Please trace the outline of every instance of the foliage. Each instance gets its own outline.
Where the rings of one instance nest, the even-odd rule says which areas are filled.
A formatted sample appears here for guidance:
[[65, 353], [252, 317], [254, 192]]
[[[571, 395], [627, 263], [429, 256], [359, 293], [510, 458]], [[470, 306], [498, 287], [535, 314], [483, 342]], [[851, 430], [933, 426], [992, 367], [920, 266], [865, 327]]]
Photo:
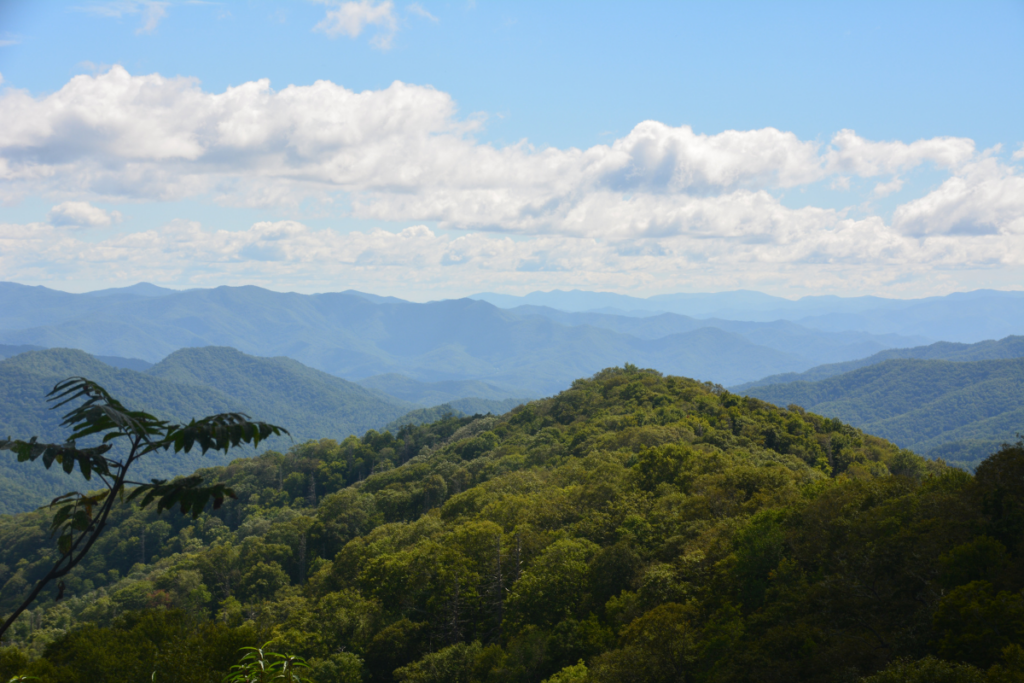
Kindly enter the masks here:
[[[30, 352], [0, 362], [0, 382], [6, 389], [0, 397], [0, 434], [37, 434], [41, 440], [56, 441], [64, 437], [58, 416], [45, 409], [44, 389], [71, 375], [90, 377], [118, 397], [129, 408], [144, 410], [167, 422], [182, 422], [197, 414], [245, 413], [276, 424], [287, 424], [294, 438], [303, 440], [316, 437], [343, 437], [379, 428], [413, 407], [285, 358], [257, 358], [229, 348], [183, 348], [143, 372], [112, 368], [80, 350], [58, 349]], [[31, 510], [64, 492], [67, 479], [39, 467], [25, 467], [0, 451], [0, 514]], [[231, 459], [214, 452], [210, 460], [182, 452], [175, 457], [140, 461], [136, 475], [141, 480], [174, 478], [211, 464], [227, 464]], [[285, 437], [272, 437], [267, 444], [280, 450], [294, 443]], [[123, 459], [128, 450], [114, 441], [111, 455]]]
[[[174, 481], [154, 480], [146, 485], [127, 479], [131, 467], [140, 459], [156, 451], [190, 452], [195, 446], [204, 454], [210, 450], [225, 452], [244, 443], [257, 445], [271, 435], [287, 434], [286, 430], [267, 423], [250, 421], [246, 415], [237, 413], [217, 414], [183, 424], [168, 423], [146, 412], [129, 410], [95, 382], [77, 376], [57, 383], [48, 395], [54, 409], [75, 403], [61, 424], [72, 432], [63, 444], [38, 443], [37, 439], [0, 441], [0, 448], [13, 451], [20, 462], [39, 460], [49, 470], [56, 462], [67, 475], [77, 470], [87, 482], [95, 475], [105, 488], [92, 493], [71, 492], [55, 498], [49, 508], [57, 508], [49, 526], [50, 533], [57, 536], [58, 559], [0, 627], [0, 638], [48, 584], [65, 576], [82, 561], [103, 530], [113, 505], [119, 499], [130, 502], [141, 496], [139, 507], [144, 508], [156, 502], [156, 513], [178, 506], [182, 515], [199, 516], [212, 499], [214, 510], [221, 506], [225, 498], [234, 496], [234, 492], [223, 484], [204, 485], [202, 477], [195, 475]], [[123, 460], [107, 457], [112, 441], [123, 438], [128, 444], [128, 456]], [[100, 446], [79, 449], [77, 441], [92, 436], [102, 437]], [[63, 596], [64, 584], [59, 582], [57, 601]]]
[[384, 431], [399, 432], [405, 425], [418, 425], [427, 424], [450, 416], [463, 417], [472, 415], [497, 414], [503, 414], [528, 401], [514, 398], [498, 400], [492, 400], [476, 398], [462, 398], [431, 407], [414, 410], [385, 425]]
[[788, 373], [766, 377], [756, 381], [730, 387], [730, 390], [740, 393], [746, 393], [751, 389], [757, 387], [798, 382], [815, 382], [894, 359], [942, 360], [962, 362], [1019, 358], [1024, 357], [1024, 336], [1011, 335], [998, 340], [987, 340], [970, 344], [943, 341], [924, 346], [886, 349], [870, 356], [850, 361], [821, 365], [800, 373]]
[[[749, 388], [745, 393], [781, 405], [798, 404], [811, 411], [839, 419], [921, 454], [972, 467], [1020, 430], [1024, 420], [1024, 358], [955, 362], [936, 360], [890, 360], [815, 382], [797, 382]], [[1024, 338], [1012, 337], [1002, 341], [1016, 341], [1016, 349]]]
[[284, 683], [308, 683], [308, 679], [301, 676], [298, 670], [310, 668], [302, 657], [271, 652], [266, 649], [269, 643], [259, 647], [246, 647], [242, 650], [247, 652], [238, 664], [231, 667], [231, 673], [224, 679], [224, 683], [271, 683], [278, 680]]
[[[209, 630], [208, 669], [225, 676], [238, 647], [259, 645], [306, 658], [312, 683], [450, 680], [495, 683], [590, 681], [804, 682], [930, 680], [1016, 682], [1021, 671], [1020, 595], [1024, 585], [1024, 445], [1007, 446], [978, 466], [976, 475], [921, 458], [833, 419], [627, 365], [575, 382], [569, 391], [498, 416], [454, 418], [356, 438], [313, 441], [197, 473], [226, 483], [237, 495], [195, 519], [119, 504], [89, 558], [68, 575], [64, 601], [42, 603], [22, 615], [9, 634], [13, 647], [0, 651], [2, 675], [37, 675], [42, 683], [60, 682], [69, 662], [81, 660], [94, 680], [122, 680], [118, 667], [147, 678], [167, 648], [182, 648], [195, 630]], [[0, 518], [1, 602], [38, 574], [49, 554], [43, 512]], [[102, 657], [83, 650], [83, 641], [119, 643]]]

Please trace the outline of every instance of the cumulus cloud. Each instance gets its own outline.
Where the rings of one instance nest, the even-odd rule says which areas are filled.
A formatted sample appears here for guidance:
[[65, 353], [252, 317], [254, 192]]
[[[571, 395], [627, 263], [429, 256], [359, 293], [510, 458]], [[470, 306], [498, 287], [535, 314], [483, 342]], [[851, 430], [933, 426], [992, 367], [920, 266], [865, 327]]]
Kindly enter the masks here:
[[1016, 235], [1019, 241], [1024, 235], [1024, 177], [1018, 176], [1013, 168], [999, 163], [996, 159], [989, 157], [967, 165], [933, 192], [898, 207], [893, 215], [893, 223], [896, 228], [913, 235], [1001, 234]]
[[[802, 275], [820, 269], [822, 287], [836, 277], [890, 279], [919, 267], [1001, 268], [1019, 263], [1024, 194], [1017, 168], [976, 150], [972, 140], [946, 137], [909, 142], [867, 140], [846, 129], [824, 144], [772, 128], [701, 135], [690, 128], [645, 120], [620, 139], [585, 149], [536, 148], [525, 141], [501, 148], [475, 139], [484, 119], [460, 115], [451, 96], [434, 88], [396, 82], [383, 90], [355, 92], [327, 81], [275, 90], [263, 79], [211, 94], [194, 79], [132, 74], [118, 65], [101, 74], [76, 76], [57, 92], [37, 97], [10, 87], [0, 94], [0, 200], [45, 194], [107, 201], [211, 198], [225, 205], [288, 208], [309, 200], [350, 207], [351, 216], [387, 223], [433, 222], [443, 233], [354, 233], [345, 237], [296, 224], [261, 224], [241, 233], [214, 232], [189, 224], [72, 247], [96, 256], [150, 249], [172, 254], [223, 256], [215, 270], [227, 277], [259, 277], [255, 263], [285, 278], [323, 257], [310, 272], [334, 273], [329, 262], [378, 276], [422, 263], [424, 279], [457, 269], [465, 280], [499, 272], [511, 282], [524, 277], [583, 287], [604, 277], [637, 283], [652, 278], [685, 286], [684, 274], [699, 271], [712, 281], [752, 287], [756, 278], [794, 268]], [[846, 210], [809, 206], [790, 208], [779, 196], [821, 182], [852, 192], [850, 178], [873, 179], [875, 198], [901, 190], [907, 173], [924, 163], [942, 170], [949, 176], [936, 190], [898, 206], [890, 220], [871, 215], [854, 220]], [[346, 25], [335, 2], [337, 35], [364, 31], [369, 19]], [[350, 3], [379, 13], [385, 4]], [[445, 236], [451, 229], [468, 233], [461, 237]]]
[[73, 201], [67, 201], [52, 207], [47, 217], [47, 221], [55, 226], [94, 227], [106, 227], [121, 221], [121, 214], [116, 211], [108, 212], [87, 202]]
[[855, 131], [846, 129], [836, 133], [831, 142], [831, 147], [825, 158], [829, 172], [850, 174], [866, 177], [893, 174], [913, 168], [927, 161], [945, 169], [955, 169], [970, 160], [976, 154], [973, 140], [963, 138], [943, 137], [916, 141], [909, 144], [902, 142], [879, 142], [866, 140], [856, 135]]
[[[436, 220], [449, 227], [520, 232], [654, 233], [688, 229], [687, 216], [695, 217], [694, 229], [704, 230], [715, 198], [735, 196], [742, 206], [752, 193], [800, 186], [830, 178], [888, 175], [928, 162], [954, 169], [962, 167], [975, 149], [970, 140], [943, 138], [906, 143], [874, 143], [842, 130], [827, 147], [772, 128], [698, 135], [688, 126], [673, 127], [654, 121], [641, 122], [623, 138], [587, 149], [535, 148], [525, 142], [500, 148], [477, 142], [472, 136], [482, 123], [478, 118], [460, 118], [451, 96], [432, 88], [396, 82], [384, 90], [357, 93], [326, 81], [274, 91], [267, 80], [246, 83], [219, 93], [205, 93], [195, 79], [132, 75], [117, 65], [103, 74], [76, 76], [58, 92], [40, 98], [10, 88], [0, 96], [0, 154], [6, 199], [41, 190], [74, 191], [114, 199], [171, 199], [210, 194], [225, 204], [260, 206], [297, 204], [311, 197], [328, 203], [342, 198], [350, 202], [358, 216], [386, 220]], [[729, 215], [735, 214], [731, 200], [717, 203]], [[364, 5], [375, 13], [384, 5]]]
[[341, 35], [356, 39], [367, 26], [374, 25], [383, 29], [370, 42], [383, 49], [388, 48], [397, 29], [397, 21], [393, 11], [393, 3], [389, 0], [378, 2], [367, 0], [340, 2], [333, 0], [320, 0], [329, 7], [325, 17], [312, 30], [324, 33], [332, 38]]
[[903, 180], [897, 176], [888, 182], [876, 184], [872, 194], [877, 197], [885, 197], [901, 190], [903, 186]]

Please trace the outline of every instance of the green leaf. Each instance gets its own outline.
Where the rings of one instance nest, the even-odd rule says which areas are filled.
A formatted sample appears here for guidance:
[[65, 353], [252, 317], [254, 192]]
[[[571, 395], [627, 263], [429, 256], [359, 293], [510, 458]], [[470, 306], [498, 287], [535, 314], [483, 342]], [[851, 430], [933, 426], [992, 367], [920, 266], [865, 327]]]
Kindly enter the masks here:
[[141, 436], [146, 440], [163, 434], [166, 423], [145, 412], [128, 410], [99, 385], [83, 377], [73, 377], [56, 384], [48, 395], [48, 401], [53, 402], [53, 410], [79, 399], [84, 399], [83, 403], [66, 414], [62, 423], [73, 430], [67, 441], [72, 441], [105, 431], [104, 443], [122, 436]]
[[106, 476], [111, 476], [110, 467], [120, 465], [102, 456], [112, 448], [106, 444], [91, 448], [78, 449], [73, 441], [66, 444], [52, 444], [38, 443], [34, 437], [28, 441], [12, 440], [0, 440], [0, 450], [12, 450], [20, 462], [40, 460], [48, 470], [56, 462], [61, 464], [63, 470], [70, 475], [76, 463], [85, 479], [90, 480], [93, 472]]
[[247, 415], [240, 413], [227, 413], [210, 416], [199, 420], [193, 420], [186, 425], [176, 425], [168, 428], [164, 437], [161, 441], [152, 445], [148, 450], [165, 449], [173, 448], [175, 453], [182, 452], [190, 452], [194, 446], [198, 444], [202, 453], [212, 450], [225, 452], [244, 443], [256, 446], [263, 440], [273, 435], [290, 435], [286, 429], [269, 423], [251, 421]]
[[131, 501], [141, 496], [140, 507], [144, 508], [156, 501], [158, 513], [177, 505], [182, 515], [190, 514], [195, 518], [201, 514], [212, 497], [214, 509], [219, 509], [226, 498], [235, 498], [235, 492], [223, 484], [203, 486], [203, 479], [196, 474], [169, 482], [155, 479], [151, 483], [136, 487], [127, 495], [127, 500]]

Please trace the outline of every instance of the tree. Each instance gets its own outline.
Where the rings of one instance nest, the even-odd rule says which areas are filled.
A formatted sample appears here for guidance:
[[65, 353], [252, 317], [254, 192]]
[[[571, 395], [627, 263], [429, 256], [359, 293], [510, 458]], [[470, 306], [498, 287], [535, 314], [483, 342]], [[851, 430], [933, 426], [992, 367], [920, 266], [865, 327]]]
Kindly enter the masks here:
[[[139, 506], [144, 508], [155, 502], [158, 513], [177, 505], [182, 513], [197, 517], [212, 499], [214, 510], [220, 507], [226, 497], [234, 498], [234, 492], [223, 484], [205, 485], [201, 476], [193, 475], [170, 481], [154, 479], [149, 483], [131, 481], [128, 477], [131, 467], [142, 457], [158, 451], [188, 452], [198, 446], [203, 454], [210, 450], [225, 452], [244, 443], [255, 445], [272, 435], [288, 434], [287, 430], [269, 423], [251, 421], [247, 415], [239, 413], [216, 414], [181, 425], [161, 420], [146, 412], [129, 410], [96, 383], [81, 377], [73, 377], [56, 384], [47, 397], [56, 409], [81, 399], [85, 400], [65, 415], [61, 425], [73, 431], [63, 444], [40, 444], [34, 436], [28, 441], [0, 439], [0, 449], [13, 451], [20, 462], [40, 460], [47, 469], [57, 462], [68, 475], [77, 467], [87, 482], [95, 475], [105, 487], [96, 492], [84, 493], [74, 491], [55, 498], [48, 506], [55, 511], [50, 527], [52, 535], [56, 533], [59, 558], [47, 574], [35, 584], [28, 596], [0, 626], [0, 640], [21, 613], [31, 605], [48, 584], [57, 580], [57, 600], [63, 596], [64, 584], [59, 580], [80, 563], [102, 532], [115, 502], [140, 498]], [[107, 457], [115, 439], [127, 440], [128, 452], [123, 460]], [[84, 448], [76, 446], [79, 439], [100, 437], [100, 445]]]

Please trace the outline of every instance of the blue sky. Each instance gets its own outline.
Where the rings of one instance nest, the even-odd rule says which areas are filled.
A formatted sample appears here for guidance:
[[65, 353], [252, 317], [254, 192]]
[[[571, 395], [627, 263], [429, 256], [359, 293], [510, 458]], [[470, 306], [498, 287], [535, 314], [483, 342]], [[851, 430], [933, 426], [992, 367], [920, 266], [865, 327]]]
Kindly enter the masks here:
[[752, 288], [786, 296], [820, 293], [916, 296], [983, 287], [1020, 288], [1024, 280], [1024, 3], [762, 3], [749, 2], [603, 3], [393, 3], [363, 2], [5, 2], [0, 8], [0, 162], [7, 189], [0, 191], [0, 279], [79, 290], [150, 280], [173, 287], [253, 283], [279, 290], [326, 291], [351, 287], [420, 300], [487, 290], [513, 292], [576, 287], [636, 294]]

